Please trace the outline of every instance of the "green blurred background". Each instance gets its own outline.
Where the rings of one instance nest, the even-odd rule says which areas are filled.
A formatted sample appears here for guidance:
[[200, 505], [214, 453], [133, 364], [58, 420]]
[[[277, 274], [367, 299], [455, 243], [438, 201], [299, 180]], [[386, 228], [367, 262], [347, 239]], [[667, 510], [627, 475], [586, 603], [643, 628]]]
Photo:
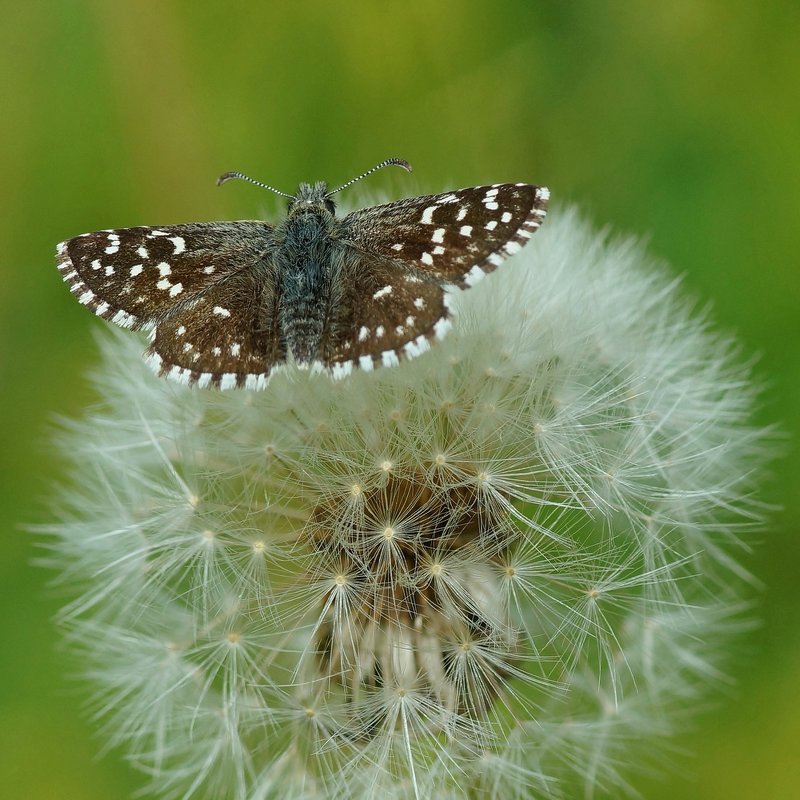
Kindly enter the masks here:
[[[60, 469], [48, 446], [48, 427], [56, 414], [77, 416], [92, 396], [83, 374], [98, 359], [93, 334], [103, 324], [75, 304], [53, 268], [55, 242], [97, 228], [258, 216], [274, 204], [265, 194], [243, 184], [214, 188], [218, 173], [238, 168], [290, 192], [301, 179], [341, 183], [387, 156], [400, 155], [414, 164], [415, 176], [382, 173], [364, 191], [385, 187], [396, 196], [496, 181], [547, 182], [558, 201], [578, 202], [600, 224], [650, 237], [652, 253], [670, 260], [692, 293], [713, 303], [720, 328], [739, 333], [746, 354], [760, 354], [755, 373], [768, 386], [759, 421], [782, 420], [786, 431], [797, 434], [800, 399], [800, 290], [800, 5], [794, 0], [676, 0], [672, 2], [413, 0], [380, 2], [203, 3], [196, 0], [6, 2], [0, 3], [0, 213], [1, 525], [0, 797], [81, 800], [123, 798], [141, 783], [118, 754], [96, 760], [100, 744], [81, 712], [83, 694], [70, 678], [76, 666], [61, 651], [50, 620], [61, 600], [47, 585], [50, 575], [31, 565], [36, 546], [19, 525], [44, 520], [43, 499]], [[779, 462], [763, 498], [782, 505], [746, 563], [766, 587], [758, 596], [762, 626], [749, 636], [731, 665], [736, 684], [677, 744], [697, 755], [679, 760], [664, 779], [641, 782], [646, 799], [800, 798], [800, 537], [800, 461], [793, 455]]]

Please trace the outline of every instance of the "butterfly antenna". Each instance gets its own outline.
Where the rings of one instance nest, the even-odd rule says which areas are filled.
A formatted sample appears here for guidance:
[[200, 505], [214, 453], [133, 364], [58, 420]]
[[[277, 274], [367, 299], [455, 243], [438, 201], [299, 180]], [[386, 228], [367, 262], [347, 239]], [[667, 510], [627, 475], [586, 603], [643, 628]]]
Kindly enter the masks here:
[[378, 164], [364, 173], [333, 190], [327, 193], [326, 198], [348, 187], [358, 181], [364, 178], [378, 170], [388, 166], [399, 166], [408, 172], [412, 172], [412, 167], [407, 161], [397, 158], [389, 158]]
[[293, 198], [293, 195], [288, 194], [257, 180], [253, 179], [246, 175], [237, 171], [226, 172], [217, 179], [217, 185], [220, 186], [230, 180], [235, 179], [239, 179], [244, 180], [259, 187], [267, 189], [279, 195], [289, 198]]

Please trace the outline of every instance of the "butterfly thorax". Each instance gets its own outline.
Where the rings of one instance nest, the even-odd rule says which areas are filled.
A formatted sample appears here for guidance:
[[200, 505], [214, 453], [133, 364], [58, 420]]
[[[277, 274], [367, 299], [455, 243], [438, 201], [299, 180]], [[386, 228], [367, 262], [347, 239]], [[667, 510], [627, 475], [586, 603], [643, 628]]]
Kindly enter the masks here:
[[331, 308], [331, 290], [335, 280], [336, 260], [332, 256], [334, 230], [337, 224], [332, 201], [325, 196], [327, 188], [324, 182], [312, 185], [301, 184], [295, 197], [290, 202], [287, 218], [276, 228], [274, 261], [281, 288], [281, 300], [279, 324], [286, 349], [292, 353], [296, 362], [303, 364], [320, 358], [320, 350]]

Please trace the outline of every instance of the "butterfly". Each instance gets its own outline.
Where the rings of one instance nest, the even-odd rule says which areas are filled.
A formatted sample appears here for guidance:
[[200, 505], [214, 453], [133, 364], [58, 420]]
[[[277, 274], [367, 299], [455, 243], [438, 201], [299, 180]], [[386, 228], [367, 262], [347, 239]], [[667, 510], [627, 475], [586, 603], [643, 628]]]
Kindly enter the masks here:
[[289, 198], [287, 217], [275, 224], [259, 221], [212, 222], [114, 229], [82, 234], [57, 245], [57, 266], [74, 297], [95, 314], [122, 327], [150, 331], [146, 361], [162, 376], [200, 387], [261, 389], [287, 363], [326, 371], [334, 378], [344, 377], [355, 369], [370, 370], [422, 354], [451, 327], [451, 292], [471, 287], [524, 245], [544, 221], [549, 194], [546, 188], [522, 183], [479, 186], [376, 205], [338, 217], [332, 195], [389, 164], [412, 170], [406, 161], [392, 157], [330, 192], [324, 182], [302, 183], [292, 196], [237, 172], [224, 173], [217, 184], [240, 178]]

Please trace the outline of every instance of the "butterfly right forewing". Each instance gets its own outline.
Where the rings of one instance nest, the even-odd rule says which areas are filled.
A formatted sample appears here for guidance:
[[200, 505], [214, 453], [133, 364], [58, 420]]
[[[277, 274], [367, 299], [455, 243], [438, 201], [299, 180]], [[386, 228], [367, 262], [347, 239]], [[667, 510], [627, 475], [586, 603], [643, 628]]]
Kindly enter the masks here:
[[504, 259], [520, 250], [544, 220], [549, 193], [547, 189], [527, 184], [497, 184], [463, 189], [440, 194], [414, 197], [353, 212], [342, 220], [342, 236], [363, 251], [395, 261], [399, 266], [423, 277], [465, 288], [473, 285], [487, 273], [493, 271]]
[[123, 327], [151, 329], [151, 342], [146, 358], [158, 373], [186, 383], [217, 386], [264, 385], [273, 366], [286, 360], [278, 325], [279, 282], [269, 255], [273, 226], [253, 220], [105, 230], [76, 237], [58, 245], [58, 268], [78, 300], [99, 315]]
[[137, 227], [99, 231], [75, 237], [58, 245], [57, 264], [63, 278], [79, 301], [100, 316], [123, 327], [150, 327], [178, 310], [209, 289], [223, 283], [232, 276], [252, 269], [262, 256], [273, 227], [263, 222], [240, 221], [228, 223], [198, 223], [157, 227]]

